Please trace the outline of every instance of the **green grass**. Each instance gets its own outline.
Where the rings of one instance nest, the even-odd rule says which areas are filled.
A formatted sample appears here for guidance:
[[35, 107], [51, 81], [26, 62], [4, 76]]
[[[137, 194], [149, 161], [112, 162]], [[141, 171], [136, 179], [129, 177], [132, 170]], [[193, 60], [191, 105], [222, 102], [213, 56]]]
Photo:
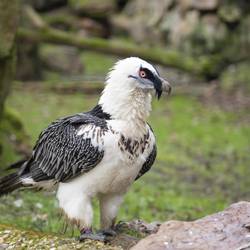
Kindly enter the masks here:
[[[223, 111], [215, 106], [206, 107], [193, 97], [187, 96], [173, 96], [167, 99], [163, 97], [161, 101], [153, 101], [153, 110], [150, 121], [157, 137], [158, 153], [157, 160], [152, 170], [133, 185], [126, 197], [120, 210], [118, 220], [128, 220], [139, 218], [150, 221], [173, 219], [191, 220], [222, 209], [231, 202], [243, 199], [249, 199], [250, 193], [249, 188], [250, 184], [249, 149], [250, 127], [242, 121], [246, 114], [245, 110], [237, 113]], [[59, 117], [90, 109], [97, 101], [97, 96], [87, 96], [82, 93], [71, 95], [61, 95], [46, 91], [28, 91], [24, 89], [15, 89], [7, 101], [8, 106], [18, 111], [25, 128], [29, 135], [33, 144], [41, 130], [45, 128], [50, 122]], [[58, 218], [57, 204], [55, 200], [55, 195], [41, 192], [19, 191], [11, 195], [0, 199], [0, 222], [12, 224], [25, 228], [57, 233], [62, 227], [62, 222]], [[99, 217], [97, 209], [97, 202], [95, 202], [95, 226]]]

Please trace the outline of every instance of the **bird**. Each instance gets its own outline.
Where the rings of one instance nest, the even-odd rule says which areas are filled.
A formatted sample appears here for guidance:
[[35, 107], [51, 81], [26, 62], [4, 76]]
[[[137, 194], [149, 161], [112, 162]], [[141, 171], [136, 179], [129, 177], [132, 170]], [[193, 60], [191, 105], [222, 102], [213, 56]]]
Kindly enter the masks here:
[[[57, 119], [41, 132], [31, 154], [27, 159], [14, 163], [11, 167], [16, 169], [15, 172], [0, 178], [0, 196], [8, 194], [17, 189], [30, 188], [48, 190], [55, 190], [59, 207], [63, 212], [70, 223], [77, 226], [80, 232], [80, 240], [90, 239], [102, 241], [106, 241], [116, 234], [114, 229], [118, 210], [123, 201], [125, 195], [133, 183], [150, 170], [156, 158], [157, 152], [155, 135], [147, 120], [151, 111], [151, 103], [154, 93], [159, 100], [163, 92], [170, 94], [171, 86], [168, 81], [162, 78], [156, 68], [148, 62], [138, 57], [129, 57], [117, 61], [107, 74], [105, 82], [105, 86], [95, 107], [88, 111]], [[92, 229], [93, 212], [92, 201], [95, 196], [99, 200], [100, 208], [100, 230], [96, 232]]]

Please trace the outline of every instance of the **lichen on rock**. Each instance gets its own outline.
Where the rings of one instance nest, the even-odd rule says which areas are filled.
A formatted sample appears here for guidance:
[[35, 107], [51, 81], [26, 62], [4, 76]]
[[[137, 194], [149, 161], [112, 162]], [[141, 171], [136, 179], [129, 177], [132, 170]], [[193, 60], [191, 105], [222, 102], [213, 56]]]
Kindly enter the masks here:
[[99, 242], [88, 240], [82, 243], [75, 239], [65, 238], [59, 235], [50, 235], [37, 232], [25, 231], [20, 230], [9, 227], [10, 226], [0, 225], [0, 249], [6, 249], [4, 250], [13, 249], [25, 249], [34, 250], [38, 249], [63, 250], [73, 249], [100, 250], [122, 250], [122, 248], [118, 246], [113, 246]]

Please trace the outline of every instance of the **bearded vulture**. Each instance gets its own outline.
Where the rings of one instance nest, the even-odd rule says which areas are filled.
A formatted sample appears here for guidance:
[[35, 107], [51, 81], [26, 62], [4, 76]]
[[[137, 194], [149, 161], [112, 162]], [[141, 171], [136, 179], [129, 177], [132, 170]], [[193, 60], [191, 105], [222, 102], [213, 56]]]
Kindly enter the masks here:
[[[105, 87], [97, 105], [91, 111], [77, 114], [59, 119], [49, 125], [40, 135], [29, 159], [13, 164], [17, 171], [0, 179], [0, 196], [7, 194], [19, 188], [55, 189], [60, 207], [69, 221], [77, 225], [81, 233], [80, 240], [92, 239], [105, 241], [109, 235], [113, 235], [116, 215], [126, 193], [133, 182], [149, 171], [156, 158], [156, 143], [154, 134], [150, 126], [146, 121], [151, 110], [151, 96], [154, 92], [159, 99], [163, 91], [170, 93], [171, 88], [168, 82], [161, 77], [155, 67], [140, 58], [130, 57], [117, 62], [107, 75]], [[93, 211], [91, 202], [94, 197], [98, 197], [100, 204], [101, 230], [93, 234], [92, 227]]]

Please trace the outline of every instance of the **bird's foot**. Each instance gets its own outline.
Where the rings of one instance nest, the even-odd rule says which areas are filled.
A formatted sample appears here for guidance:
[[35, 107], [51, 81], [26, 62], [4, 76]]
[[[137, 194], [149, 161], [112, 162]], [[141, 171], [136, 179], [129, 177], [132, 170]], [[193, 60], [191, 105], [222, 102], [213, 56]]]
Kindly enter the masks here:
[[99, 230], [98, 233], [101, 234], [106, 235], [108, 237], [113, 237], [117, 236], [116, 230], [115, 232], [113, 229], [106, 229], [104, 230]]
[[79, 240], [82, 241], [89, 239], [99, 241], [106, 243], [112, 240], [112, 238], [116, 236], [117, 235], [116, 232], [110, 229], [105, 230], [101, 230], [96, 233], [93, 233], [91, 229], [85, 229], [87, 230], [82, 230], [81, 233]]

